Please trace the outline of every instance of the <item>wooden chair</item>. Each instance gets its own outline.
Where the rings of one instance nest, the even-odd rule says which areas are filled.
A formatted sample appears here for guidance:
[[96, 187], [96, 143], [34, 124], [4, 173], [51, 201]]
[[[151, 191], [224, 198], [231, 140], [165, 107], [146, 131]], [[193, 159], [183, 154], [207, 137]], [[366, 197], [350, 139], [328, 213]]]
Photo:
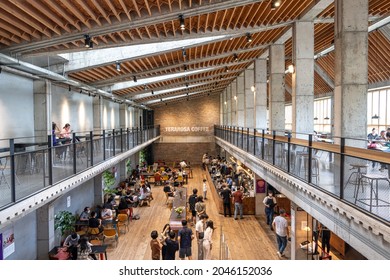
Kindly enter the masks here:
[[116, 229], [112, 228], [105, 228], [103, 231], [103, 245], [105, 244], [107, 240], [112, 240], [115, 242], [115, 246], [116, 248], [119, 241], [118, 240], [118, 234]]
[[127, 233], [129, 229], [128, 227], [129, 225], [129, 218], [127, 214], [118, 214], [117, 221], [118, 235], [120, 235], [121, 228], [125, 227], [125, 233]]
[[87, 234], [90, 239], [94, 239], [93, 238], [97, 239], [101, 239], [102, 237], [102, 233], [99, 227], [95, 228], [89, 227], [87, 231]]

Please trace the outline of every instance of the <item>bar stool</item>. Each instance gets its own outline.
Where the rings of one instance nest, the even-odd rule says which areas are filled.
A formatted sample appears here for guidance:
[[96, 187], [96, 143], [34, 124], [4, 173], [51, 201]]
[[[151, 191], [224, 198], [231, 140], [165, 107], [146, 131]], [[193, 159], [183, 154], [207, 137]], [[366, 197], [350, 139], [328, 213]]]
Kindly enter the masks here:
[[[355, 170], [350, 175], [344, 187], [344, 189], [346, 188], [348, 184], [354, 185], [355, 187], [354, 192], [354, 196], [352, 197], [356, 197], [357, 193], [357, 191], [359, 188], [360, 184], [363, 184], [362, 175], [366, 174], [367, 172], [367, 167], [370, 165], [366, 164], [350, 164], [351, 168], [350, 170]], [[362, 187], [362, 191], [363, 193], [363, 189]]]
[[[306, 152], [301, 152], [297, 154], [297, 159], [298, 163], [297, 164], [298, 172], [297, 170], [299, 177], [303, 171], [304, 175], [304, 179], [307, 179], [308, 174], [308, 170], [309, 154]], [[311, 177], [315, 179], [317, 185], [319, 182], [319, 158], [315, 156], [312, 156], [311, 163]]]
[[[357, 191], [356, 190], [355, 205], [357, 201], [359, 201], [364, 204], [370, 206], [369, 211], [371, 212], [372, 208], [372, 204], [373, 196], [372, 198], [373, 192], [375, 196], [374, 198], [376, 201], [376, 207], [381, 206], [385, 206], [390, 205], [390, 203], [381, 199], [379, 199], [378, 188], [379, 181], [386, 181], [389, 185], [390, 187], [390, 182], [388, 177], [384, 175], [376, 174], [362, 174], [361, 179], [367, 179], [368, 182], [370, 186], [370, 198], [358, 198], [358, 193], [359, 189], [362, 184], [358, 184]], [[384, 203], [388, 205], [379, 205], [378, 202], [380, 201]], [[367, 200], [369, 200], [369, 204], [365, 202], [363, 202]], [[374, 187], [374, 180], [375, 182], [375, 190]]]

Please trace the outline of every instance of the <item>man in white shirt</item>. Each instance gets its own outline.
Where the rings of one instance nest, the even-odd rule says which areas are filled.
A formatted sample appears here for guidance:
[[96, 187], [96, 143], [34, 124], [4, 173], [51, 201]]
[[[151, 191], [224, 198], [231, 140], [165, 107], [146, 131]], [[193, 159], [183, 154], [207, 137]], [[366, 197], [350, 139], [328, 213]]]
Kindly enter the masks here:
[[203, 179], [203, 197], [206, 201], [207, 197], [206, 196], [207, 194], [207, 180], [205, 179]]
[[108, 208], [106, 204], [105, 204], [104, 208], [101, 213], [101, 218], [104, 220], [112, 220], [113, 218], [113, 214], [112, 210]]
[[275, 231], [277, 238], [277, 243], [278, 249], [277, 253], [279, 257], [283, 257], [284, 255], [283, 253], [287, 245], [288, 235], [289, 235], [288, 224], [287, 220], [283, 217], [285, 217], [285, 210], [280, 208], [279, 213], [280, 215], [274, 218], [272, 225], [275, 230]]
[[195, 227], [196, 231], [196, 235], [198, 246], [198, 260], [203, 260], [204, 255], [203, 254], [203, 244], [204, 232], [206, 227], [206, 223], [208, 219], [208, 215], [207, 214], [203, 214], [200, 216], [200, 220], [196, 223]]

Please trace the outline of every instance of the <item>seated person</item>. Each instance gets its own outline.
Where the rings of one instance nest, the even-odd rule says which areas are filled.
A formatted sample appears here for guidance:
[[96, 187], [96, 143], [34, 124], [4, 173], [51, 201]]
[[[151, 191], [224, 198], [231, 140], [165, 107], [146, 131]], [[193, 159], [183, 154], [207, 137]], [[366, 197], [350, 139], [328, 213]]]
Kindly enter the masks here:
[[138, 195], [135, 193], [133, 192], [126, 195], [126, 200], [127, 204], [131, 204], [132, 207], [137, 207], [138, 205]]
[[71, 134], [72, 132], [70, 128], [70, 124], [68, 123], [67, 122], [61, 131], [60, 134], [60, 139], [62, 139], [64, 143], [70, 143], [72, 139]]
[[88, 227], [91, 228], [99, 228], [99, 232], [102, 232], [103, 230], [103, 228], [101, 224], [101, 219], [97, 218], [97, 213], [93, 211], [91, 212], [91, 216], [88, 221]]
[[118, 210], [120, 211], [121, 210], [125, 210], [127, 215], [130, 216], [130, 210], [128, 204], [126, 200], [126, 197], [122, 196], [120, 200], [120, 202], [118, 206]]
[[88, 221], [90, 217], [90, 209], [89, 207], [85, 207], [83, 212], [80, 215], [79, 220], [82, 221]]
[[174, 196], [174, 192], [169, 184], [166, 184], [163, 189], [164, 192], [167, 193], [168, 196], [172, 197]]
[[104, 206], [103, 211], [102, 209], [101, 216], [102, 220], [113, 220], [113, 211], [109, 208], [108, 207], [107, 202]]

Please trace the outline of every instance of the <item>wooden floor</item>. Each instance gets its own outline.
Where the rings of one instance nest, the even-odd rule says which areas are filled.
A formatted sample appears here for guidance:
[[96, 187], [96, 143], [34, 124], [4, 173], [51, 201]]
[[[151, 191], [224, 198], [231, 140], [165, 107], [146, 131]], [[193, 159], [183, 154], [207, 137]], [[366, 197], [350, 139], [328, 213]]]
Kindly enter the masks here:
[[[260, 222], [253, 215], [247, 216], [242, 220], [237, 220], [218, 214], [217, 210], [214, 204], [211, 192], [208, 192], [208, 200], [206, 200], [206, 208], [210, 219], [214, 221], [214, 225], [216, 229], [213, 235], [213, 239], [212, 260], [220, 260], [220, 245], [221, 233], [223, 233], [230, 252], [229, 259], [236, 260], [271, 260], [278, 259], [276, 252], [276, 239], [274, 233], [269, 230], [262, 227]], [[122, 233], [119, 238], [119, 243], [116, 248], [112, 244], [108, 250], [108, 260], [151, 260], [151, 250], [149, 244], [151, 239], [150, 234], [152, 230], [162, 231], [164, 225], [168, 222], [170, 213], [169, 209], [165, 206], [165, 196], [161, 186], [154, 186], [152, 190], [154, 198], [150, 207], [139, 207], [134, 209], [140, 216], [140, 220], [133, 220], [130, 224], [129, 231], [125, 234]], [[199, 167], [194, 167], [193, 172], [193, 178], [189, 180], [188, 185], [184, 185], [188, 188], [188, 193], [192, 193], [192, 189], [197, 187], [200, 192], [205, 172]], [[193, 259], [197, 259], [197, 243], [194, 238], [192, 245], [193, 253]], [[178, 252], [175, 258], [178, 259]]]

